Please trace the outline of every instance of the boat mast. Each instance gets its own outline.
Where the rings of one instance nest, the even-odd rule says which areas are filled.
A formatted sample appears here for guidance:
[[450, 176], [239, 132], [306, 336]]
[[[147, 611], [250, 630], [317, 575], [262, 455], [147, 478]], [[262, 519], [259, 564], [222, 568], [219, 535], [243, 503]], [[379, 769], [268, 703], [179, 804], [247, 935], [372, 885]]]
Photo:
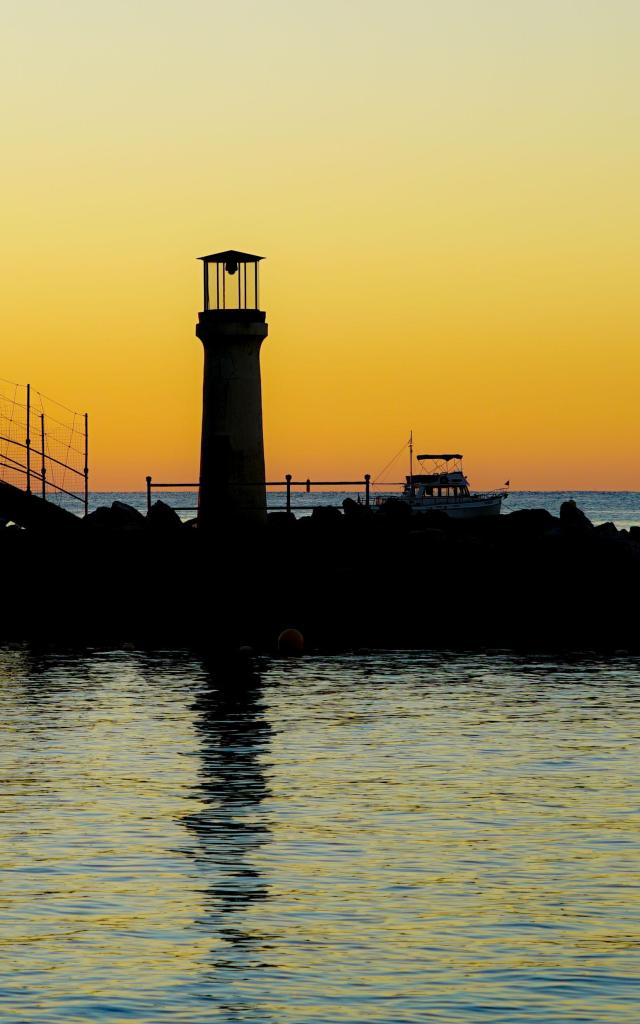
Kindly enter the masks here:
[[414, 492], [413, 485], [413, 436], [412, 431], [410, 431], [409, 446], [410, 475], [409, 473], [410, 492], [412, 497]]

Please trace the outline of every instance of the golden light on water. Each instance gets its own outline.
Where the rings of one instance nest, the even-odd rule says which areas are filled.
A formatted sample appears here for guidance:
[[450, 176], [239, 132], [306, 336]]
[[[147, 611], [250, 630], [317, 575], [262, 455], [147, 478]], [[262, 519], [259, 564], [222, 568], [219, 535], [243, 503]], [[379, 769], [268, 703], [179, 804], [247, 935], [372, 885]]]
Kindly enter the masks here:
[[0, 700], [4, 733], [0, 763], [5, 784], [0, 839], [2, 930], [0, 964], [4, 1012], [15, 1019], [54, 1020], [109, 1015], [151, 1024], [162, 1013], [200, 1024], [217, 1018], [279, 1023], [445, 1018], [466, 1021], [479, 1011], [510, 1022], [596, 1019], [603, 1024], [627, 1024], [637, 975], [637, 789], [633, 738], [638, 731], [631, 659], [564, 664], [499, 656], [392, 654], [272, 663], [261, 679], [241, 686], [187, 653], [99, 652], [70, 656], [20, 648], [2, 654]]

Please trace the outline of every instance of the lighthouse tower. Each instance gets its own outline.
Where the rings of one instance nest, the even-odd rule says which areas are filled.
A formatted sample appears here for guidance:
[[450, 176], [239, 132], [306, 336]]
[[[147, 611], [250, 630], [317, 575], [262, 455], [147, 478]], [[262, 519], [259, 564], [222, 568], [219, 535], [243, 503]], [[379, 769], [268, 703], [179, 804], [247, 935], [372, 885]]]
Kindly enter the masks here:
[[260, 347], [268, 332], [265, 313], [259, 309], [259, 263], [262, 257], [233, 250], [229, 250], [202, 257], [204, 277], [204, 300], [195, 333], [204, 345], [204, 374], [198, 526], [202, 528], [257, 523], [266, 518], [266, 497], [261, 394]]

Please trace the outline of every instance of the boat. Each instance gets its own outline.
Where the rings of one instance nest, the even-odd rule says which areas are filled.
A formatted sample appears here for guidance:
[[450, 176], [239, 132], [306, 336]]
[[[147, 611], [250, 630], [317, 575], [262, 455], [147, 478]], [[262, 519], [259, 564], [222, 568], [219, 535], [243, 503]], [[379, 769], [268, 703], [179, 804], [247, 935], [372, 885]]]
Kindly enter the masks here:
[[[413, 473], [413, 440], [411, 435], [409, 442], [410, 468], [402, 492], [390, 499], [409, 505], [413, 511], [423, 512], [438, 509], [453, 518], [468, 518], [482, 516], [499, 515], [502, 503], [508, 496], [508, 482], [501, 488], [486, 492], [474, 492], [470, 490], [469, 483], [462, 469], [462, 455], [457, 453], [423, 454], [416, 457], [424, 471], [423, 461], [434, 463], [429, 472]], [[390, 500], [389, 496], [378, 495], [375, 504], [381, 505]]]

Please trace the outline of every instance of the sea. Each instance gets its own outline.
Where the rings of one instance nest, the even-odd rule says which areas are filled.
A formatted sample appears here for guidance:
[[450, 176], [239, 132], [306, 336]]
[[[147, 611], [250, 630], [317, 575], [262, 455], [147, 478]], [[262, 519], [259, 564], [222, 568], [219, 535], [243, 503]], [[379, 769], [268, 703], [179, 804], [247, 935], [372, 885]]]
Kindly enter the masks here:
[[0, 1018], [3, 1022], [183, 1024], [423, 1024], [629, 1024], [640, 1019], [640, 769], [640, 664], [627, 657], [552, 659], [496, 653], [369, 651], [288, 660], [266, 659], [247, 677], [188, 650], [66, 650], [6, 645], [0, 652], [1, 771], [0, 886]]
[[[0, 1021], [15, 1024], [163, 1024], [629, 1024], [640, 1019], [640, 660], [619, 654], [544, 657], [501, 651], [355, 651], [334, 655], [310, 652], [297, 660], [259, 656], [235, 666], [193, 649], [76, 648], [31, 643], [0, 646]], [[594, 522], [613, 521], [620, 527], [640, 524], [638, 494], [571, 494]], [[565, 494], [511, 495], [511, 507], [545, 507], [556, 514]], [[145, 495], [94, 495], [95, 506], [120, 499], [143, 507]], [[327, 494], [302, 497], [335, 504]]]
[[[503, 514], [523, 508], [544, 508], [557, 516], [563, 501], [573, 499], [595, 525], [605, 522], [612, 522], [620, 529], [627, 529], [632, 525], [640, 525], [640, 491], [512, 491], [501, 509]], [[313, 491], [308, 494], [299, 489], [291, 492], [292, 509], [297, 516], [308, 515], [319, 505], [333, 505], [340, 508], [345, 497], [364, 500], [362, 491]], [[184, 521], [196, 516], [197, 494], [191, 491], [154, 490], [152, 501], [161, 500], [180, 510], [179, 514]], [[146, 514], [147, 504], [146, 492], [96, 492], [90, 495], [90, 511], [102, 505], [108, 506], [115, 500], [124, 501]], [[268, 495], [269, 510], [284, 510], [286, 500], [284, 492], [271, 490]], [[80, 501], [60, 496], [59, 502], [72, 511], [83, 514]], [[375, 496], [386, 493], [377, 489]]]

